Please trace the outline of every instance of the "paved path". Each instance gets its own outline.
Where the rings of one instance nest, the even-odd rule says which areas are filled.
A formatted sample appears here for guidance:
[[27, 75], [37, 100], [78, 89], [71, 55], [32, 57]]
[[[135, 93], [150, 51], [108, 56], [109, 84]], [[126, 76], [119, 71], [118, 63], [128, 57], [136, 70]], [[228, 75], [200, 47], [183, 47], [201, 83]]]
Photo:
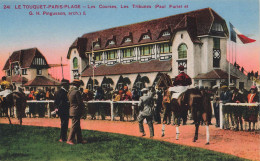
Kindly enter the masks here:
[[[210, 145], [205, 145], [206, 139], [206, 130], [205, 126], [200, 126], [199, 133], [199, 138], [197, 142], [192, 142], [193, 137], [195, 128], [194, 125], [190, 125], [180, 126], [180, 136], [179, 140], [175, 140], [175, 127], [171, 125], [166, 125], [165, 132], [165, 137], [161, 137], [161, 124], [157, 125], [154, 125], [155, 131], [155, 137], [152, 139], [158, 140], [165, 141], [177, 144], [185, 145], [194, 147], [198, 147], [210, 150], [216, 151], [233, 155], [240, 157], [249, 159], [254, 160], [260, 160], [260, 137], [259, 133], [253, 132], [249, 132], [239, 131], [239, 132], [217, 129], [214, 125], [210, 126]], [[137, 122], [123, 122], [119, 121], [97, 120], [82, 120], [81, 125], [82, 129], [101, 131], [106, 132], [117, 133], [134, 136], [140, 136]], [[23, 121], [23, 125], [41, 126], [56, 127], [60, 127], [60, 120], [57, 118], [24, 118]], [[149, 130], [147, 125], [145, 123], [145, 130], [148, 135], [143, 138], [149, 138]], [[8, 120], [5, 118], [0, 118], [0, 123], [8, 123]], [[12, 119], [14, 124], [18, 124], [17, 119]], [[88, 136], [82, 136], [86, 138]]]

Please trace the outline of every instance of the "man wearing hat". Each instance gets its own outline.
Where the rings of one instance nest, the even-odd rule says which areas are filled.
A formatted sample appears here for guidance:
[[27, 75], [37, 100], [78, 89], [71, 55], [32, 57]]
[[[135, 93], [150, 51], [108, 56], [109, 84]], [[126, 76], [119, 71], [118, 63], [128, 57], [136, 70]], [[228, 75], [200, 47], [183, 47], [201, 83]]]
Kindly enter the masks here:
[[[234, 130], [237, 131], [239, 130], [239, 124], [241, 128], [241, 130], [243, 130], [243, 126], [242, 117], [243, 112], [241, 107], [235, 107], [234, 105], [233, 110], [234, 122], [235, 120], [234, 125], [235, 125]], [[232, 95], [232, 103], [243, 103], [247, 101], [245, 100], [244, 100], [243, 96], [240, 92], [239, 94], [239, 90], [234, 86], [233, 92]]]
[[[222, 85], [221, 88], [222, 91], [220, 95], [220, 102], [221, 100], [223, 104], [230, 103], [232, 99], [232, 93], [228, 90], [228, 86], [224, 85]], [[224, 119], [225, 121], [224, 125], [224, 129], [230, 129], [229, 121], [229, 117], [230, 113], [228, 112], [226, 112], [225, 115]]]
[[139, 114], [137, 120], [138, 118], [139, 125], [139, 129], [142, 134], [142, 136], [146, 136], [143, 125], [143, 121], [145, 118], [149, 127], [150, 133], [150, 135], [151, 139], [154, 135], [153, 120], [153, 107], [154, 103], [153, 96], [155, 95], [148, 95], [148, 90], [149, 89], [145, 88], [143, 90], [142, 88], [143, 95], [140, 99], [140, 103], [137, 105], [142, 109]]
[[74, 143], [75, 137], [75, 135], [77, 139], [77, 143], [81, 143], [83, 144], [87, 142], [83, 141], [82, 136], [80, 124], [80, 120], [81, 116], [84, 111], [84, 105], [81, 94], [79, 88], [82, 83], [80, 80], [74, 80], [71, 84], [73, 85], [68, 93], [68, 96], [70, 104], [70, 108], [69, 113], [70, 117], [72, 117], [72, 123], [68, 139], [67, 143], [73, 145]]
[[61, 82], [61, 89], [56, 92], [54, 96], [54, 101], [55, 111], [57, 111], [61, 121], [60, 137], [59, 141], [62, 142], [68, 141], [67, 140], [67, 134], [69, 119], [69, 101], [67, 96], [69, 88], [69, 81], [64, 79]]
[[220, 119], [219, 112], [219, 108], [220, 94], [219, 87], [220, 86], [216, 85], [212, 87], [213, 89], [213, 103], [214, 113], [216, 121], [216, 125], [214, 126], [219, 127], [220, 125]]

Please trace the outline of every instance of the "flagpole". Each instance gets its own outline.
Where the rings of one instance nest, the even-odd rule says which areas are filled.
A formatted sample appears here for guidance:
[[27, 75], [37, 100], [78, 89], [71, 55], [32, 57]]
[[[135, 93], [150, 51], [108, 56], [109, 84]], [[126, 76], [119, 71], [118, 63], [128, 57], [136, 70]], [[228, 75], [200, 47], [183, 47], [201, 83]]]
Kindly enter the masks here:
[[236, 55], [237, 53], [236, 50], [237, 52], [236, 47], [237, 46], [235, 42], [235, 61], [238, 66], [237, 58]]
[[62, 60], [62, 56], [61, 58], [61, 63], [62, 75], [62, 81], [64, 78], [63, 69]]
[[231, 41], [229, 41], [229, 59], [228, 63], [229, 61], [228, 71], [228, 86], [230, 86], [230, 66], [231, 62], [230, 61], [231, 61], [230, 57], [231, 55], [230, 51], [231, 45]]
[[93, 41], [92, 43], [92, 54], [93, 64], [93, 68], [92, 66], [93, 70], [93, 92], [94, 90], [94, 85], [95, 81], [94, 76], [94, 64], [95, 66], [94, 58], [93, 45]]
[[10, 77], [11, 79], [10, 82], [12, 86], [12, 69], [11, 65], [10, 52], [9, 55], [9, 63], [10, 73]]
[[21, 89], [23, 85], [22, 72], [21, 68], [20, 59], [18, 63], [19, 65], [19, 72], [20, 70], [19, 74], [21, 77]]
[[234, 65], [234, 44], [235, 43], [231, 42], [232, 46], [232, 65]]

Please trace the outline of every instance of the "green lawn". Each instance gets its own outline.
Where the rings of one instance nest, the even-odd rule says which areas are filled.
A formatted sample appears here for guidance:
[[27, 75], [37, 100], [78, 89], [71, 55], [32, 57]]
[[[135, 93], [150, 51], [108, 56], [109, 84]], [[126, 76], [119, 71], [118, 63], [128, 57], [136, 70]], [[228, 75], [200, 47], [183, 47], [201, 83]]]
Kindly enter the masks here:
[[117, 134], [106, 133], [86, 130], [82, 131], [84, 139], [89, 143], [85, 144], [70, 145], [58, 142], [59, 132], [59, 128], [50, 128], [26, 126], [12, 125], [0, 124], [0, 161], [31, 160], [31, 161], [50, 160], [60, 161], [67, 160], [73, 161], [80, 160], [85, 160], [83, 161], [93, 160], [97, 161], [102, 160], [107, 160], [116, 161], [114, 160], [131, 161], [152, 160], [156, 161], [163, 160], [185, 160], [189, 161], [194, 160], [209, 160], [211, 161], [216, 160], [220, 161], [225, 160], [229, 161], [236, 160], [245, 160], [240, 158], [220, 153], [202, 149], [177, 145], [165, 142], [151, 140]]

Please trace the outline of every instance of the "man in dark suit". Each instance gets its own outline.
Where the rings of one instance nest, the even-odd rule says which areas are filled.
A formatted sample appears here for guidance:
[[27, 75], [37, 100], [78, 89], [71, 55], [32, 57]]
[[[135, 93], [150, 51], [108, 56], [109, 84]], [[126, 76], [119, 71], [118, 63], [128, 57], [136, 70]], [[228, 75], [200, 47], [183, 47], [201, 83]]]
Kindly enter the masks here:
[[75, 135], [77, 139], [77, 143], [81, 143], [83, 144], [87, 142], [83, 141], [82, 136], [80, 124], [80, 120], [81, 116], [84, 111], [84, 105], [81, 94], [79, 88], [81, 84], [81, 81], [79, 80], [75, 80], [72, 82], [72, 86], [68, 94], [68, 96], [70, 104], [70, 108], [69, 113], [71, 118], [72, 116], [72, 124], [69, 135], [67, 143], [73, 145], [74, 143], [75, 137]]
[[56, 107], [56, 111], [58, 111], [58, 114], [60, 118], [61, 122], [60, 139], [60, 140], [58, 141], [63, 142], [67, 141], [67, 134], [69, 119], [69, 102], [67, 94], [68, 94], [69, 86], [69, 81], [64, 79], [61, 82], [61, 86], [62, 86], [60, 90], [55, 93], [54, 100], [54, 106]]

